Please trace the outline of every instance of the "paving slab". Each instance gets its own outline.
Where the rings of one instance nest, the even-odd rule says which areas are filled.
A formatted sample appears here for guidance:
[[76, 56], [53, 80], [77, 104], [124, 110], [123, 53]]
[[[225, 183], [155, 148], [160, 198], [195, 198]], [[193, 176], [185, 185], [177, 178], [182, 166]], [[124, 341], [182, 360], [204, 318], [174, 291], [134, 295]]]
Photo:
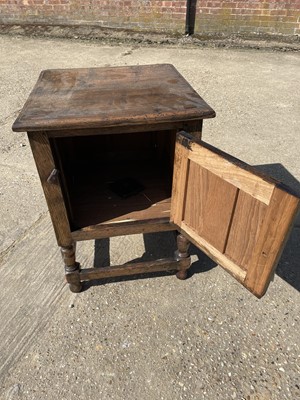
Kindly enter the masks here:
[[[11, 125], [42, 69], [145, 64], [171, 62], [217, 112], [217, 117], [204, 123], [204, 140], [282, 180], [299, 192], [300, 169], [299, 98], [300, 89], [299, 54], [263, 51], [142, 47], [128, 45], [110, 46], [80, 41], [0, 36], [0, 96], [1, 100], [0, 137], [0, 269], [1, 273], [0, 294], [0, 358], [0, 399], [137, 399], [245, 399], [249, 400], [274, 399], [295, 399], [300, 397], [299, 331], [300, 289], [299, 218], [288, 242], [273, 282], [265, 296], [259, 301], [195, 248], [191, 249], [193, 262], [191, 278], [183, 282], [169, 274], [109, 281], [87, 286], [85, 291], [77, 295], [70, 293], [64, 282], [62, 265], [26, 136], [11, 132]], [[130, 260], [163, 257], [171, 254], [175, 246], [173, 234], [166, 233], [154, 235], [135, 235], [78, 244], [78, 260], [85, 268], [94, 264], [119, 264]]]

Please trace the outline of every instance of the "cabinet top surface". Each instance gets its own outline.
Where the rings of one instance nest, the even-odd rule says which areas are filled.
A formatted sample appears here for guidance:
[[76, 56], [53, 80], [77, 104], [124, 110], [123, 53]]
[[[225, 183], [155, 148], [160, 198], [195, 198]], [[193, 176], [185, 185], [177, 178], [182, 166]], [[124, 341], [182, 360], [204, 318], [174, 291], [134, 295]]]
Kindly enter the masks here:
[[76, 69], [59, 69], [42, 71], [36, 84], [13, 127], [13, 131], [30, 131], [93, 128], [134, 125], [140, 125], [170, 122], [195, 120], [214, 117], [215, 113], [171, 64], [158, 64], [156, 65], [94, 68]]

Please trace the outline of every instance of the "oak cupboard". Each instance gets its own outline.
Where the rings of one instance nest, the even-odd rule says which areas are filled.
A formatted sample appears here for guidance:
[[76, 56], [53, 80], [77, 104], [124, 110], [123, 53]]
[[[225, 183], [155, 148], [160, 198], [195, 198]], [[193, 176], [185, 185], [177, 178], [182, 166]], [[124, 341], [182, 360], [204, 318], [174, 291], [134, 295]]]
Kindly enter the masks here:
[[[176, 269], [178, 278], [185, 280], [190, 263], [188, 248], [191, 241], [225, 269], [256, 296], [261, 297], [268, 287], [299, 206], [299, 198], [277, 181], [257, 173], [253, 168], [202, 141], [201, 136], [203, 119], [215, 117], [214, 112], [171, 64], [100, 68], [48, 70], [42, 72], [22, 111], [13, 126], [13, 131], [27, 131], [31, 147], [47, 202], [58, 244], [61, 248], [65, 267], [66, 278], [72, 291], [80, 292], [83, 281], [108, 277]], [[76, 242], [128, 234], [167, 231], [179, 231], [177, 238], [178, 249], [171, 258], [102, 268], [81, 269], [75, 258]]]

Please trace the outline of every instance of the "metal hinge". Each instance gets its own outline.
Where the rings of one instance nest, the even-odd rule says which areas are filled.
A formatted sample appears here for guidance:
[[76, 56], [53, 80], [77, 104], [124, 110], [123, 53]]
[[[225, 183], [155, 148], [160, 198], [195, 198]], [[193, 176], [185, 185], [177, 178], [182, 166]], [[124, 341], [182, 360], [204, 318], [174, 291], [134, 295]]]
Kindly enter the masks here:
[[55, 169], [54, 168], [47, 179], [47, 182], [52, 184], [56, 184], [60, 181], [58, 180], [59, 174], [59, 170]]

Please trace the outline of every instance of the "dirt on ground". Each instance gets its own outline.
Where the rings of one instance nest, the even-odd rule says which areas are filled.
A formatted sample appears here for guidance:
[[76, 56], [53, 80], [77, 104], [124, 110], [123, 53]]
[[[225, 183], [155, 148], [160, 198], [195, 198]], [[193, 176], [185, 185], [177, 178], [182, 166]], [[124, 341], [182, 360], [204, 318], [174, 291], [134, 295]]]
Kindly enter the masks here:
[[300, 37], [297, 35], [293, 36], [281, 35], [253, 34], [205, 34], [186, 35], [141, 31], [136, 31], [121, 29], [112, 29], [89, 25], [54, 25], [32, 24], [0, 24], [0, 34], [18, 35], [31, 37], [68, 39], [98, 42], [102, 44], [120, 45], [122, 44], [150, 46], [176, 46], [188, 48], [225, 48], [248, 49], [267, 49], [275, 51], [300, 51]]

